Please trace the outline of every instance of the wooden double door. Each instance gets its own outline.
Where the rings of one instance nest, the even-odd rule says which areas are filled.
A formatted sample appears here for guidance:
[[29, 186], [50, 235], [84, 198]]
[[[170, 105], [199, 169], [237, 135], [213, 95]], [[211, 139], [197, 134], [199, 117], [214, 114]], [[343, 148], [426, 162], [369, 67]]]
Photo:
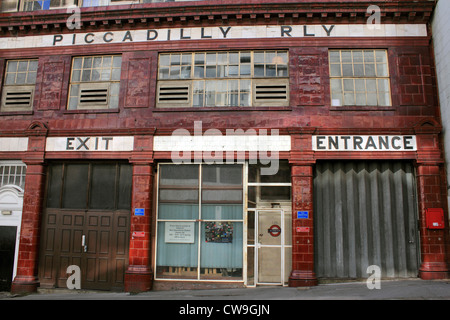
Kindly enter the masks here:
[[41, 287], [67, 287], [67, 279], [72, 273], [67, 273], [68, 266], [77, 266], [81, 272], [81, 289], [121, 290], [124, 285], [124, 275], [128, 262], [131, 195], [131, 165], [121, 162], [110, 161], [96, 162], [85, 162], [63, 161], [49, 164], [48, 174], [46, 204], [42, 220], [39, 275]]
[[67, 273], [67, 268], [72, 265], [79, 266], [81, 273], [81, 289], [112, 290], [122, 290], [124, 283], [124, 273], [128, 264], [129, 226], [129, 220], [130, 212], [122, 210], [114, 211], [91, 210], [87, 211], [56, 209], [47, 209], [44, 214], [43, 237], [41, 244], [40, 273], [40, 279], [41, 287], [50, 287], [67, 288], [67, 279], [73, 272]]

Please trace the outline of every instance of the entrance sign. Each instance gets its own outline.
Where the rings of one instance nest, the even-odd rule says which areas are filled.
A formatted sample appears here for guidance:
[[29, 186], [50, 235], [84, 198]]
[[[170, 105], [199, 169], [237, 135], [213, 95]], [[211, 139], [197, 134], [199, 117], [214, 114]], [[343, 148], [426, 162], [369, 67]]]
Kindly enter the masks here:
[[377, 135], [340, 135], [328, 136], [322, 135], [324, 136], [313, 136], [312, 141], [312, 149], [315, 151], [358, 151], [362, 152], [375, 151], [416, 151], [417, 147], [416, 136], [412, 135], [399, 136]]
[[165, 243], [194, 243], [195, 226], [195, 222], [165, 222]]

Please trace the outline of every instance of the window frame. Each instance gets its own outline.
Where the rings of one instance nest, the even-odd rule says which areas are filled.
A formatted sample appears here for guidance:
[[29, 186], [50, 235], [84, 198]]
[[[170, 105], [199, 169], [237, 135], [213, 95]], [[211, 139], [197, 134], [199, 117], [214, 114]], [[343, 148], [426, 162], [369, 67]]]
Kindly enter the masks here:
[[0, 188], [9, 185], [14, 185], [19, 187], [24, 191], [25, 183], [27, 166], [24, 162], [11, 160], [9, 161], [0, 161]]
[[[240, 50], [184, 52], [168, 52], [160, 53], [158, 57], [157, 86], [156, 108], [160, 110], [164, 108], [191, 108], [196, 109], [211, 108], [256, 107], [289, 106], [289, 49], [274, 49], [262, 50]], [[273, 99], [266, 98], [262, 101], [257, 101], [255, 85], [270, 86], [274, 80], [285, 88], [280, 98], [275, 89], [268, 93]], [[187, 97], [186, 100], [162, 102], [162, 98], [167, 88], [172, 83], [180, 85], [184, 84], [185, 90], [179, 93]], [[221, 91], [207, 91], [207, 84], [215, 84], [222, 88], [219, 83], [225, 83], [227, 90]], [[264, 75], [255, 75], [256, 65], [264, 70]], [[257, 60], [256, 56], [264, 54], [263, 61]], [[274, 75], [268, 75], [266, 70], [274, 70]], [[215, 57], [215, 58], [208, 63], [208, 58]], [[213, 73], [208, 76], [208, 68]], [[207, 103], [213, 99], [215, 103]], [[242, 60], [248, 58], [248, 62]]]
[[[98, 55], [76, 56], [72, 57], [70, 76], [68, 97], [65, 112], [89, 111], [94, 110], [107, 111], [118, 110], [119, 108], [120, 89], [122, 62], [122, 54], [106, 54], [104, 55]], [[94, 100], [89, 101], [89, 96], [87, 102], [81, 101], [81, 94], [82, 90], [101, 90], [103, 95], [107, 90], [107, 94], [105, 97], [106, 101]], [[109, 80], [102, 79], [102, 70], [109, 70]], [[99, 80], [92, 80], [93, 70], [99, 70]], [[108, 57], [111, 58], [110, 66], [103, 68], [104, 59]], [[100, 58], [101, 58], [101, 66], [97, 68], [94, 67], [94, 60]], [[120, 57], [120, 64], [114, 67], [114, 61], [116, 57]], [[85, 71], [89, 71], [89, 80], [83, 80], [84, 74]], [[84, 67], [86, 59], [92, 59], [90, 66]], [[76, 59], [81, 59], [80, 66], [75, 68]], [[113, 79], [114, 70], [118, 70], [118, 75]], [[115, 97], [115, 104], [111, 105], [111, 97]], [[113, 85], [117, 94], [111, 94]], [[77, 94], [73, 94], [74, 90], [78, 90]], [[74, 76], [78, 70], [78, 76]], [[72, 105], [72, 101], [76, 102]]]
[[[388, 50], [379, 48], [369, 49], [329, 49], [328, 53], [330, 82], [330, 99], [331, 107], [338, 110], [355, 107], [372, 108], [391, 108], [392, 104], [391, 75], [389, 67], [389, 63]], [[358, 76], [355, 72], [355, 65], [362, 65], [363, 74]], [[373, 61], [366, 61], [365, 52], [373, 51]], [[367, 66], [373, 64], [374, 75], [366, 75]], [[351, 75], [344, 75], [344, 65], [351, 65]], [[353, 93], [353, 103], [346, 104], [346, 93], [349, 94]], [[368, 90], [368, 81], [374, 82], [377, 91], [372, 91]], [[344, 61], [342, 52], [350, 52], [351, 61]], [[377, 62], [377, 52], [384, 52], [383, 61]], [[369, 103], [369, 95], [376, 95], [376, 104]], [[361, 52], [362, 61], [355, 61], [355, 52]], [[339, 62], [333, 61], [332, 54], [338, 52], [339, 54]], [[364, 91], [358, 89], [357, 80], [360, 84], [364, 81]], [[365, 93], [365, 103], [359, 103], [358, 99], [362, 97], [362, 93]], [[378, 66], [384, 66], [384, 71], [385, 75], [379, 74], [379, 70]], [[339, 75], [336, 75], [336, 69], [332, 70], [334, 66], [339, 66]], [[335, 90], [333, 83], [337, 84], [339, 79], [339, 90]], [[353, 82], [352, 87], [353, 90], [345, 90], [351, 82]], [[383, 81], [386, 90], [382, 90], [381, 85]], [[340, 99], [333, 99], [337, 95]], [[336, 103], [336, 100], [340, 100], [339, 104]], [[384, 95], [384, 101], [380, 98]]]
[[[1, 114], [14, 113], [25, 113], [33, 111], [34, 98], [39, 60], [38, 58], [27, 58], [25, 59], [10, 59], [6, 61], [4, 70], [1, 94], [0, 112]], [[15, 100], [20, 104], [24, 101], [27, 97], [29, 103], [25, 106], [16, 105], [8, 106], [6, 102], [10, 99]], [[23, 83], [17, 83], [17, 81], [19, 74], [26, 74]], [[22, 62], [27, 62], [26, 71], [20, 70], [20, 66]], [[9, 70], [11, 63], [17, 63], [14, 71]], [[14, 79], [13, 83], [9, 83], [8, 77], [13, 74]], [[34, 78], [32, 82], [27, 82], [31, 74], [34, 74]], [[34, 62], [34, 68], [30, 70], [31, 62]], [[10, 95], [20, 95], [15, 98], [13, 96], [7, 96]], [[23, 93], [27, 95], [24, 98]]]
[[[202, 233], [206, 235], [206, 225], [210, 223], [229, 224], [233, 224], [233, 239], [240, 238], [234, 236], [238, 229], [243, 231], [240, 235], [243, 242], [238, 245], [243, 251], [246, 245], [246, 240], [245, 223], [246, 219], [245, 204], [245, 191], [246, 183], [245, 179], [246, 165], [242, 162], [225, 164], [211, 165], [205, 163], [197, 164], [180, 165], [183, 167], [194, 166], [198, 173], [195, 187], [193, 184], [171, 185], [161, 185], [161, 178], [162, 166], [170, 166], [175, 164], [168, 162], [158, 163], [158, 170], [156, 200], [156, 215], [155, 232], [156, 236], [155, 251], [155, 280], [199, 281], [244, 282], [246, 278], [246, 265], [245, 256], [243, 252], [241, 258], [242, 266], [240, 276], [232, 276], [230, 280], [225, 276], [217, 278], [212, 278], [202, 265], [202, 250], [207, 247], [202, 243], [206, 240], [202, 237]], [[160, 228], [165, 229], [165, 223], [193, 223], [194, 242], [192, 244], [197, 254], [196, 258], [197, 262], [196, 267], [185, 267], [196, 271], [186, 271], [186, 275], [170, 276], [165, 276], [159, 273], [158, 258], [158, 250], [160, 250], [158, 243]], [[186, 200], [174, 201], [181, 204], [198, 205], [197, 214], [189, 218], [183, 217], [179, 218], [165, 217], [160, 217], [160, 204], [175, 203], [167, 200], [161, 201], [160, 196], [160, 191], [169, 189], [174, 190], [196, 190], [198, 194], [197, 200]], [[218, 185], [204, 181], [204, 177], [203, 168], [208, 166], [230, 166], [228, 165], [240, 166], [241, 170], [240, 183], [239, 185], [228, 184]], [[202, 207], [206, 205], [242, 205], [242, 215], [239, 219], [228, 217], [219, 218], [202, 216]], [[212, 191], [227, 190], [240, 190], [241, 194], [241, 200], [229, 201], [225, 201], [203, 200], [203, 191], [206, 190]], [[216, 267], [205, 267], [209, 269]], [[240, 224], [239, 228], [236, 224]]]

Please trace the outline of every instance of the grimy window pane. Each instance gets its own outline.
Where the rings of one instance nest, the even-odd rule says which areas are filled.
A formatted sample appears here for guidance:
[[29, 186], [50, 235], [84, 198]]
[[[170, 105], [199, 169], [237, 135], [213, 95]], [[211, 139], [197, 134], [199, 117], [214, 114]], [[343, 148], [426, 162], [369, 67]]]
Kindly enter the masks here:
[[47, 206], [49, 208], [60, 208], [60, 199], [62, 188], [62, 164], [57, 164], [49, 166], [49, 183], [48, 187]]
[[86, 208], [87, 202], [88, 180], [88, 176], [89, 164], [69, 164], [71, 165], [66, 165], [64, 186], [63, 195], [63, 203], [62, 207], [64, 208], [79, 209]]
[[279, 200], [277, 201], [284, 200], [290, 200], [291, 187], [261, 187], [261, 200]]
[[172, 186], [176, 185], [179, 186], [198, 186], [198, 165], [186, 165], [182, 166], [174, 165], [164, 165], [160, 167], [161, 172], [160, 179], [160, 185], [165, 186], [167, 185]]
[[[281, 160], [276, 163], [271, 163], [266, 165], [260, 164], [255, 164], [257, 165], [250, 164], [249, 169], [248, 182], [253, 183], [257, 182], [264, 183], [291, 183], [291, 178], [290, 169], [288, 161]], [[275, 169], [278, 165], [278, 169], [275, 174], [260, 174], [263, 168], [269, 169], [272, 166], [270, 170]]]
[[203, 167], [203, 177], [202, 181], [203, 185], [214, 186], [233, 185], [235, 186], [242, 185], [242, 165], [208, 165]]
[[115, 199], [115, 191], [116, 169], [116, 164], [100, 164], [98, 165], [92, 165], [91, 181], [90, 204], [90, 209], [114, 209], [115, 205], [114, 201]]
[[118, 209], [130, 210], [131, 206], [131, 201], [132, 179], [132, 166], [127, 164], [121, 164], [120, 167], [119, 179], [118, 202]]

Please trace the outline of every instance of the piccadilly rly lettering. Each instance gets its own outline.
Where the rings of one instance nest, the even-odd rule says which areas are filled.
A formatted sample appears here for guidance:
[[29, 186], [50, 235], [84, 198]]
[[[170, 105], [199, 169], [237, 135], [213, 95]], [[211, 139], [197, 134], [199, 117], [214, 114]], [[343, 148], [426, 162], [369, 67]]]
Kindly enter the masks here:
[[[57, 34], [53, 36], [53, 46], [61, 44], [66, 37], [69, 37], [72, 45], [76, 44], [80, 41], [85, 44], [120, 42], [147, 41], [164, 40], [168, 41], [173, 40], [189, 40], [194, 39], [190, 28], [181, 28], [177, 29], [166, 29], [162, 30], [154, 29], [149, 29], [144, 32], [145, 36], [141, 33], [139, 34], [139, 38], [134, 32], [129, 30], [124, 32], [116, 33], [110, 31], [97, 35], [91, 32], [83, 34], [77, 33], [69, 35]], [[279, 26], [279, 37], [314, 37], [317, 35], [305, 24], [298, 33], [292, 26]], [[214, 38], [213, 34], [217, 34], [219, 39], [227, 39], [231, 33], [233, 28], [232, 26], [224, 27], [216, 27], [220, 31], [217, 33], [213, 33], [211, 28], [200, 27], [200, 32], [199, 39], [212, 39]], [[336, 25], [321, 25], [328, 37], [330, 37]]]

